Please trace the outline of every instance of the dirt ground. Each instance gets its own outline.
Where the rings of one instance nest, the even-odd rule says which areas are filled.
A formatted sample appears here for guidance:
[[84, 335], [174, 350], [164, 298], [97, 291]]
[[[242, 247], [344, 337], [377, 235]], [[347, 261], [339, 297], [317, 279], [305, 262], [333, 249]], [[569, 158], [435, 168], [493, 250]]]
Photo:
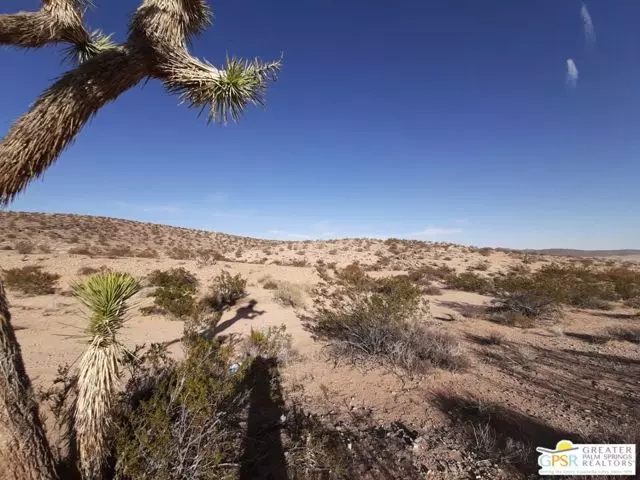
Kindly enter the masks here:
[[[613, 341], [599, 342], [599, 334], [608, 327], [639, 321], [632, 310], [619, 307], [611, 311], [568, 310], [557, 326], [525, 329], [496, 325], [473, 314], [472, 306], [488, 304], [491, 297], [444, 289], [441, 295], [430, 296], [432, 323], [461, 339], [470, 365], [456, 373], [435, 369], [422, 377], [410, 378], [376, 367], [365, 368], [329, 361], [322, 346], [308, 334], [300, 318], [301, 311], [276, 303], [271, 290], [264, 289], [259, 281], [266, 276], [290, 282], [306, 291], [319, 280], [312, 264], [319, 259], [345, 265], [356, 259], [372, 265], [390, 246], [377, 240], [366, 249], [366, 241], [263, 243], [223, 236], [224, 252], [235, 261], [204, 262], [199, 259], [145, 258], [111, 258], [67, 253], [77, 242], [69, 242], [69, 227], [57, 220], [46, 221], [56, 227], [59, 237], [41, 233], [55, 230], [25, 222], [2, 231], [18, 231], [18, 238], [4, 238], [4, 246], [23, 240], [49, 246], [27, 255], [14, 250], [0, 250], [0, 268], [5, 269], [35, 264], [61, 276], [55, 294], [29, 297], [8, 290], [13, 322], [29, 375], [37, 387], [46, 387], [54, 379], [58, 365], [75, 363], [87, 344], [82, 332], [87, 320], [79, 303], [69, 295], [71, 283], [78, 280], [80, 267], [107, 267], [142, 278], [153, 270], [184, 266], [206, 286], [223, 269], [248, 279], [248, 297], [223, 315], [218, 333], [243, 335], [254, 329], [285, 325], [298, 356], [283, 368], [284, 388], [299, 397], [306, 407], [338, 423], [356, 412], [366, 413], [374, 423], [389, 424], [397, 422], [421, 434], [411, 447], [421, 461], [425, 478], [519, 478], [523, 473], [478, 457], [466, 449], [472, 449], [474, 440], [461, 433], [484, 423], [491, 424], [499, 437], [517, 439], [535, 450], [536, 446], [552, 447], [561, 438], [596, 438], [634, 428], [640, 415], [640, 351], [636, 343]], [[466, 247], [431, 244], [429, 249], [392, 253], [388, 268], [378, 268], [374, 275], [386, 275], [431, 262], [440, 262], [460, 270], [480, 262], [487, 262], [489, 274], [522, 262], [524, 256], [510, 252], [484, 252]], [[161, 315], [142, 316], [137, 309], [152, 303], [145, 290], [135, 297], [135, 305], [122, 336], [128, 346], [166, 341], [175, 356], [181, 356], [182, 323]], [[147, 225], [153, 244], [135, 238], [130, 244], [140, 248], [158, 248], [157, 240], [164, 234]], [[89, 243], [87, 226], [77, 233], [81, 245]], [[305, 266], [277, 265], [305, 257]], [[197, 234], [201, 248], [207, 247], [208, 234]], [[538, 264], [552, 260], [540, 257]], [[458, 313], [471, 310], [470, 317]], [[498, 345], [490, 339], [501, 338]]]

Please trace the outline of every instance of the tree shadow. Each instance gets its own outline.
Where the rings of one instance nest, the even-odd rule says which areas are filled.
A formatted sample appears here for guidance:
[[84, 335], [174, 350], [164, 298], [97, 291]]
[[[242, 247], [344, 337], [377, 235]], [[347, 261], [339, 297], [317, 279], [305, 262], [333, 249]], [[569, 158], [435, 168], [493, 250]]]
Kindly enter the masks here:
[[602, 344], [606, 343], [609, 339], [607, 337], [599, 335], [572, 332], [568, 332], [564, 331], [564, 336], [577, 339], [592, 344]]
[[438, 304], [443, 307], [451, 309], [456, 311], [466, 318], [478, 318], [482, 317], [486, 310], [487, 306], [485, 305], [479, 305], [461, 302], [449, 301], [438, 301]]
[[256, 357], [253, 361], [247, 373], [245, 381], [250, 391], [249, 405], [246, 436], [244, 440], [239, 477], [240, 480], [284, 480], [288, 478], [283, 446], [281, 437], [282, 419], [284, 412], [284, 403], [277, 360], [273, 358]]
[[521, 386], [523, 395], [536, 397], [546, 403], [552, 402], [554, 398], [570, 405], [571, 408], [587, 409], [606, 418], [629, 418], [640, 401], [640, 391], [638, 387], [640, 380], [640, 360], [601, 353], [567, 349], [557, 350], [511, 342], [492, 349], [478, 352], [486, 362], [494, 366], [503, 373], [511, 377]]
[[[221, 323], [217, 323], [199, 332], [199, 334], [208, 339], [212, 339], [230, 327], [237, 322], [244, 319], [253, 319], [258, 316], [262, 315], [267, 312], [264, 310], [260, 311], [255, 309], [258, 301], [251, 299], [246, 306], [238, 308], [235, 315], [231, 318]], [[162, 345], [169, 346], [180, 342], [184, 340], [184, 336], [163, 342]]]
[[486, 402], [474, 400], [446, 392], [440, 392], [434, 396], [434, 404], [456, 424], [462, 426], [462, 431], [470, 448], [478, 451], [483, 455], [513, 466], [520, 472], [527, 475], [538, 473], [536, 446], [554, 447], [559, 440], [570, 439], [575, 442], [584, 440], [575, 432], [554, 428], [534, 418], [505, 407]]
[[263, 310], [256, 310], [255, 307], [258, 302], [253, 299], [248, 302], [246, 306], [238, 308], [235, 315], [230, 319], [224, 321], [215, 326], [213, 330], [210, 334], [212, 337], [224, 331], [230, 327], [237, 322], [244, 319], [253, 319], [258, 316], [262, 315], [267, 312]]
[[604, 317], [612, 319], [627, 320], [636, 320], [640, 318], [640, 314], [636, 312], [632, 313], [621, 313], [599, 312], [588, 312], [592, 315], [598, 317]]

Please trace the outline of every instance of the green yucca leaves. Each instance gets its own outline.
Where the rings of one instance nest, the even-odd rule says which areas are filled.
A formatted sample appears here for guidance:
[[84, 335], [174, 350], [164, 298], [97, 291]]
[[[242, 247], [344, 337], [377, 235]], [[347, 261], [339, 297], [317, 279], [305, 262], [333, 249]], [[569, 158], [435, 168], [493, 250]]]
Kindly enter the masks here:
[[128, 310], [127, 301], [140, 290], [140, 284], [136, 279], [127, 273], [111, 272], [106, 272], [91, 276], [83, 282], [72, 286], [74, 295], [91, 311], [91, 315], [87, 333], [93, 337], [101, 337], [106, 341], [113, 340], [117, 332], [124, 322], [124, 317]]

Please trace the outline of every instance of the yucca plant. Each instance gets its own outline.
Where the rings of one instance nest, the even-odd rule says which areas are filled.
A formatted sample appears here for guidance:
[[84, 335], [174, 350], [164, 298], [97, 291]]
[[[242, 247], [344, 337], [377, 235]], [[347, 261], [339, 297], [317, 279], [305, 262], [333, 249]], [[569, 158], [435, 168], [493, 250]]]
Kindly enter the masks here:
[[79, 364], [78, 391], [75, 414], [76, 436], [80, 461], [80, 468], [83, 478], [90, 479], [100, 478], [104, 460], [108, 450], [107, 440], [110, 426], [112, 409], [122, 361], [127, 352], [117, 335], [124, 324], [129, 307], [127, 302], [140, 288], [138, 281], [127, 273], [106, 272], [97, 274], [73, 286], [74, 295], [90, 310], [89, 323], [86, 333], [90, 336], [90, 343]]

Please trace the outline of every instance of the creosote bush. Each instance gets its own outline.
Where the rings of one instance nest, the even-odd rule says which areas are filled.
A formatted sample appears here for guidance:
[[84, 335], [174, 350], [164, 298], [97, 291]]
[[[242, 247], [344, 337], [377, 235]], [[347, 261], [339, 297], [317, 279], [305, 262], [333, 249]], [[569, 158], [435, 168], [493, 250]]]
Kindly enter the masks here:
[[28, 241], [20, 241], [15, 245], [15, 249], [18, 253], [23, 254], [29, 254], [33, 253], [35, 249], [35, 245], [32, 242]]
[[243, 354], [254, 357], [276, 358], [279, 362], [284, 362], [290, 358], [292, 351], [292, 338], [291, 334], [287, 333], [285, 324], [278, 327], [272, 326], [265, 329], [251, 329], [249, 336], [245, 339], [242, 345]]
[[226, 308], [234, 305], [237, 301], [246, 296], [246, 289], [247, 281], [239, 273], [233, 276], [228, 271], [224, 270], [214, 278], [210, 287], [209, 292], [203, 299], [202, 302], [205, 306], [215, 311], [221, 311]]
[[233, 369], [233, 348], [218, 341], [199, 338], [189, 343], [186, 359], [178, 364], [151, 357], [142, 365], [138, 366], [123, 396], [116, 422], [115, 454], [116, 460], [116, 473], [119, 477], [132, 479], [155, 478], [173, 479], [236, 478], [236, 465], [240, 458], [244, 433], [242, 423], [249, 393], [244, 385], [250, 359]]
[[606, 330], [606, 335], [620, 341], [625, 341], [636, 344], [640, 344], [640, 327], [634, 326], [623, 327], [622, 325], [617, 327], [611, 327]]
[[40, 266], [29, 265], [24, 267], [5, 270], [4, 275], [4, 281], [7, 287], [13, 289], [18, 290], [27, 295], [45, 295], [54, 293], [57, 281], [61, 275], [44, 272]]
[[556, 302], [551, 298], [529, 293], [522, 294], [509, 294], [493, 300], [491, 306], [487, 308], [487, 312], [491, 320], [502, 324], [527, 328], [535, 326], [542, 322], [550, 323], [556, 320], [562, 313], [560, 308]]
[[[304, 307], [306, 303], [305, 298], [305, 293], [302, 287], [299, 285], [284, 281], [280, 281], [275, 284], [275, 288], [273, 293], [273, 297], [276, 302], [284, 306], [295, 308], [300, 308]], [[263, 286], [267, 288], [266, 282]]]
[[156, 270], [150, 273], [147, 279], [150, 285], [157, 287], [154, 293], [154, 302], [155, 306], [167, 312], [177, 318], [182, 319], [193, 315], [196, 307], [195, 295], [198, 287], [198, 281], [196, 277], [185, 269], [181, 267], [164, 271]]
[[464, 272], [459, 274], [451, 274], [445, 279], [447, 287], [454, 289], [485, 294], [492, 292], [493, 288], [492, 282], [488, 279], [473, 272]]
[[317, 339], [327, 341], [333, 355], [357, 362], [371, 361], [403, 369], [410, 373], [421, 373], [434, 366], [455, 370], [465, 365], [458, 342], [447, 333], [430, 326], [426, 323], [429, 316], [428, 305], [421, 296], [421, 291], [405, 276], [372, 279], [355, 263], [337, 272], [332, 277], [326, 270], [318, 269], [323, 282], [314, 292], [315, 311], [305, 324]]

